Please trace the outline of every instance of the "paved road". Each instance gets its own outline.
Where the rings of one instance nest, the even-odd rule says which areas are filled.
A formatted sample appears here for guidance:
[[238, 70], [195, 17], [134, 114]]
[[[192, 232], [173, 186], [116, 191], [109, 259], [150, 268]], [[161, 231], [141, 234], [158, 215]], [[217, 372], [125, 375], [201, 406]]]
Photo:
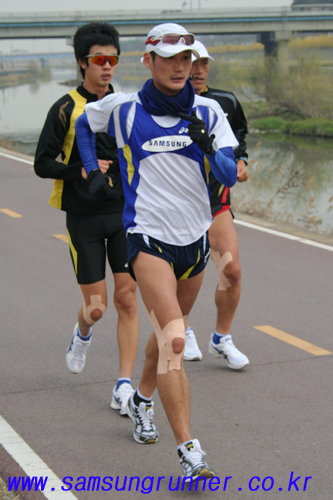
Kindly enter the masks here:
[[[316, 355], [254, 328], [267, 325], [332, 353], [333, 255], [330, 251], [237, 225], [243, 273], [243, 294], [232, 331], [235, 344], [250, 358], [250, 366], [242, 372], [231, 371], [224, 364], [207, 353], [208, 338], [214, 327], [214, 305], [212, 299], [217, 279], [213, 262], [208, 263], [205, 279], [190, 320], [204, 354], [202, 362], [185, 363], [191, 389], [191, 430], [207, 453], [207, 460], [221, 480], [218, 490], [195, 493], [196, 497], [229, 500], [293, 499], [332, 500], [332, 354]], [[141, 498], [145, 491], [153, 499], [189, 498], [193, 493], [168, 490], [171, 475], [174, 489], [180, 472], [174, 440], [157, 394], [155, 398], [155, 421], [161, 435], [157, 445], [141, 446], [132, 439], [133, 423], [109, 408], [112, 389], [117, 378], [116, 315], [112, 303], [104, 318], [94, 327], [94, 338], [83, 374], [75, 376], [67, 371], [64, 355], [71, 337], [81, 296], [74, 277], [67, 244], [54, 236], [66, 233], [64, 214], [47, 205], [53, 182], [36, 178], [31, 164], [0, 155], [0, 209], [7, 209], [23, 217], [0, 211], [1, 242], [0, 249], [0, 303], [1, 325], [0, 364], [0, 414], [5, 420], [59, 478], [72, 477], [72, 493], [80, 500]], [[73, 491], [78, 478], [84, 476], [114, 477], [112, 491]], [[144, 360], [143, 350], [151, 328], [140, 303], [141, 323], [139, 349], [132, 384], [137, 384]], [[0, 475], [23, 474], [6, 451], [0, 446]], [[128, 492], [129, 477], [155, 477], [152, 490], [149, 494], [149, 479], [135, 491], [136, 481]], [[22, 498], [36, 500], [46, 498], [41, 493], [30, 493]], [[116, 476], [120, 489], [127, 475], [126, 491], [114, 491]], [[113, 293], [112, 276], [108, 273], [109, 295]], [[158, 476], [164, 476], [157, 492], [156, 485]], [[232, 476], [224, 492], [223, 487], [227, 476]], [[311, 476], [304, 490], [304, 479]], [[249, 482], [254, 477], [250, 486], [257, 491], [249, 491]]]

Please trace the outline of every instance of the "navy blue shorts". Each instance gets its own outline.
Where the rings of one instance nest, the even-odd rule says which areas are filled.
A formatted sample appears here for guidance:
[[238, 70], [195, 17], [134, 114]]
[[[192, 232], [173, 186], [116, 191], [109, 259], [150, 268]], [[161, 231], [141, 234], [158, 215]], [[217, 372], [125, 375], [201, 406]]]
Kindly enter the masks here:
[[198, 274], [206, 267], [210, 252], [210, 247], [208, 237], [208, 231], [198, 241], [186, 246], [177, 246], [164, 243], [147, 235], [137, 233], [127, 234], [127, 250], [130, 273], [134, 278], [131, 263], [139, 253], [141, 251], [153, 255], [162, 259], [169, 263], [173, 270], [177, 280], [185, 280]]

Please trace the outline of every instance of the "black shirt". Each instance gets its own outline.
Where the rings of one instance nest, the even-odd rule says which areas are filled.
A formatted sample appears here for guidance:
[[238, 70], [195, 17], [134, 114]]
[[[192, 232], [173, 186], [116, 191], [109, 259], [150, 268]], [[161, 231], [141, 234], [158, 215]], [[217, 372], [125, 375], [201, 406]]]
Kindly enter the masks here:
[[[34, 168], [37, 175], [43, 178], [51, 178], [55, 179], [53, 191], [49, 203], [54, 207], [76, 215], [89, 215], [110, 213], [123, 210], [124, 201], [118, 159], [116, 142], [114, 138], [105, 133], [96, 133], [96, 151], [98, 159], [113, 160], [106, 175], [112, 176], [113, 186], [117, 189], [121, 202], [110, 199], [99, 200], [90, 194], [87, 181], [83, 178], [81, 172], [82, 164], [77, 145], [75, 133], [75, 121], [84, 111], [84, 107], [86, 103], [97, 101], [99, 96], [89, 93], [81, 84], [77, 89], [73, 90], [62, 97], [51, 107], [42, 130], [36, 150]], [[110, 84], [108, 94], [114, 92]]]

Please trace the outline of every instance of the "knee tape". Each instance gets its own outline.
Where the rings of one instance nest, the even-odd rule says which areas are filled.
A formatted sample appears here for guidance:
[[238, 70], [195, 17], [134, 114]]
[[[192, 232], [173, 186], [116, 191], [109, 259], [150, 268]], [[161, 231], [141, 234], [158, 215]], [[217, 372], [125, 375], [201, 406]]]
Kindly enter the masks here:
[[91, 312], [96, 309], [98, 309], [102, 314], [103, 315], [105, 313], [106, 309], [106, 305], [102, 303], [102, 296], [100, 295], [90, 295], [90, 304], [87, 305], [84, 299], [83, 308], [83, 316], [85, 320], [88, 325], [92, 325], [97, 321], [94, 321], [91, 317]]
[[222, 255], [224, 256], [221, 256], [219, 252], [212, 249], [211, 250], [211, 256], [218, 270], [219, 278], [220, 278], [218, 286], [218, 290], [224, 291], [228, 290], [226, 289], [232, 286], [231, 285], [230, 283], [223, 272], [226, 266], [233, 260], [231, 252], [227, 252]]
[[[159, 357], [157, 369], [157, 374], [165, 374], [174, 369], [181, 370], [182, 362], [182, 358], [185, 347], [185, 328], [183, 319], [181, 318], [173, 320], [166, 325], [162, 330], [153, 311], [151, 311], [150, 318], [156, 335], [159, 351]], [[179, 353], [174, 353], [172, 346], [172, 341], [176, 338], [182, 338], [184, 341], [184, 349]]]

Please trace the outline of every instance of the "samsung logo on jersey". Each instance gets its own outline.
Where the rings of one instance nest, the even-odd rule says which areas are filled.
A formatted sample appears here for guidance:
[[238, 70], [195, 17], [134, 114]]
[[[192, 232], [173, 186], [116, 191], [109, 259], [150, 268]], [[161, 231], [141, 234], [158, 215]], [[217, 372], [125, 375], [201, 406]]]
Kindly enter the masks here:
[[153, 152], [160, 152], [175, 151], [186, 147], [190, 145], [192, 141], [190, 137], [168, 136], [156, 138], [148, 141], [143, 144], [142, 149], [146, 151]]

